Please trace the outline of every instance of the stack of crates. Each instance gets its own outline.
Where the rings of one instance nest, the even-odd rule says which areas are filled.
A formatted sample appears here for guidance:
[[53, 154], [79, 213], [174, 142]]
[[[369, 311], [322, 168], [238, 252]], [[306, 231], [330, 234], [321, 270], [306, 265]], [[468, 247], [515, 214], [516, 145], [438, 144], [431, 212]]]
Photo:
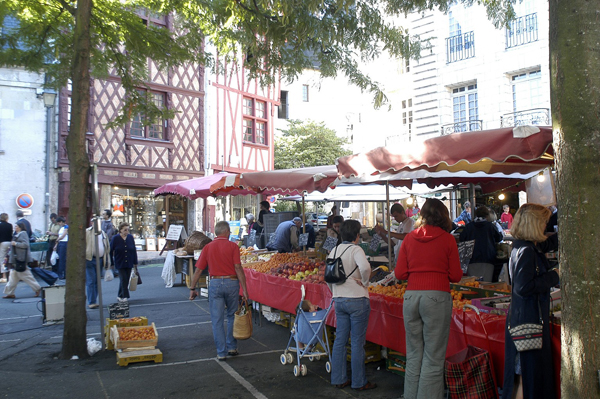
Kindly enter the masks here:
[[105, 334], [105, 339], [106, 347], [109, 351], [114, 349], [114, 345], [110, 337], [110, 331], [113, 326], [121, 327], [144, 326], [148, 326], [148, 321], [146, 317], [133, 317], [135, 318], [123, 319], [122, 320], [116, 319], [106, 319], [106, 323], [104, 328]]

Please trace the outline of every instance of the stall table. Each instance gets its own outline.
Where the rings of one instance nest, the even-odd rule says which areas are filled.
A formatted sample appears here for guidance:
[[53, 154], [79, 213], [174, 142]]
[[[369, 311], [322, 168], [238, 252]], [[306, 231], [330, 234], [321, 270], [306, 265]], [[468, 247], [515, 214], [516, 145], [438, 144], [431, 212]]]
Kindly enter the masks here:
[[[505, 316], [481, 313], [481, 317], [489, 337], [490, 344], [488, 345], [482, 326], [475, 312], [454, 309], [452, 315], [449, 341], [446, 356], [452, 355], [466, 347], [465, 338], [463, 332], [466, 327], [468, 344], [489, 350], [492, 358], [497, 386], [503, 386], [504, 360]], [[250, 299], [283, 311], [294, 314], [301, 298], [301, 286], [305, 285], [306, 299], [322, 308], [328, 307], [332, 299], [331, 293], [326, 284], [315, 284], [287, 279], [262, 273], [249, 269], [244, 269]], [[402, 353], [406, 353], [404, 324], [403, 319], [403, 300], [372, 293], [370, 293], [371, 309], [366, 340]], [[552, 324], [552, 344], [555, 366], [555, 382], [560, 393], [560, 366], [561, 326]], [[328, 325], [336, 327], [335, 312], [330, 312], [326, 321]]]
[[37, 260], [40, 267], [44, 264], [45, 266], [46, 254], [49, 248], [49, 244], [48, 241], [42, 241], [38, 242], [34, 242], [30, 244], [30, 250], [32, 253], [32, 259]]

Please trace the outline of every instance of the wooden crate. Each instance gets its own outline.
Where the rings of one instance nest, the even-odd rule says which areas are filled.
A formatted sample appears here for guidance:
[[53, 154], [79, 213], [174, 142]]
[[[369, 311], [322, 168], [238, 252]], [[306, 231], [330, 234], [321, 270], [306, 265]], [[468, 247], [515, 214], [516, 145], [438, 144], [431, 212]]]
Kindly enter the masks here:
[[154, 330], [155, 338], [148, 340], [120, 341], [119, 336], [119, 330], [125, 328], [132, 329], [147, 328], [147, 326], [121, 327], [113, 326], [111, 329], [111, 338], [113, 345], [116, 350], [122, 349], [137, 348], [154, 348], [157, 344], [158, 338], [158, 334], [154, 323], [152, 323], [151, 326]]
[[106, 319], [106, 323], [104, 327], [105, 335], [105, 342], [107, 350], [113, 350], [114, 346], [112, 341], [110, 337], [110, 331], [113, 326], [121, 327], [142, 326], [148, 326], [148, 321], [146, 317], [139, 317], [139, 321], [124, 322], [123, 319], [119, 320], [120, 319]]

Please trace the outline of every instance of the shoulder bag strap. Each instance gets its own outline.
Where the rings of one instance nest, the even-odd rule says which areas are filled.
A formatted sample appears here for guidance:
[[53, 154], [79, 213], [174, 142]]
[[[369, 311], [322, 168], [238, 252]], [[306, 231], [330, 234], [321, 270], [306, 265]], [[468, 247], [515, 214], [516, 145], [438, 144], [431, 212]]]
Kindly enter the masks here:
[[[348, 278], [351, 275], [357, 270], [358, 266], [357, 264], [356, 267], [351, 271], [353, 272], [349, 273], [346, 277]], [[353, 246], [354, 245], [349, 245], [342, 253], [340, 256], [340, 259], [341, 257], [349, 248]], [[337, 247], [336, 248], [337, 250]]]

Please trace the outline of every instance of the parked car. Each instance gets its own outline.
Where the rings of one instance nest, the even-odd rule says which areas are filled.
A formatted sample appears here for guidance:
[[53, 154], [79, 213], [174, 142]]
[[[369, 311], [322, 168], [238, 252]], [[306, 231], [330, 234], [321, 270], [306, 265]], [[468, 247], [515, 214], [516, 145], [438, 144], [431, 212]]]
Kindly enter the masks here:
[[319, 215], [318, 218], [318, 225], [319, 229], [322, 228], [326, 228], [327, 226], [327, 222], [328, 216], [326, 215]]
[[306, 215], [306, 219], [307, 223], [311, 223], [317, 230], [321, 228], [325, 228], [327, 224], [327, 220], [328, 216], [323, 214], [311, 213], [307, 213]]

